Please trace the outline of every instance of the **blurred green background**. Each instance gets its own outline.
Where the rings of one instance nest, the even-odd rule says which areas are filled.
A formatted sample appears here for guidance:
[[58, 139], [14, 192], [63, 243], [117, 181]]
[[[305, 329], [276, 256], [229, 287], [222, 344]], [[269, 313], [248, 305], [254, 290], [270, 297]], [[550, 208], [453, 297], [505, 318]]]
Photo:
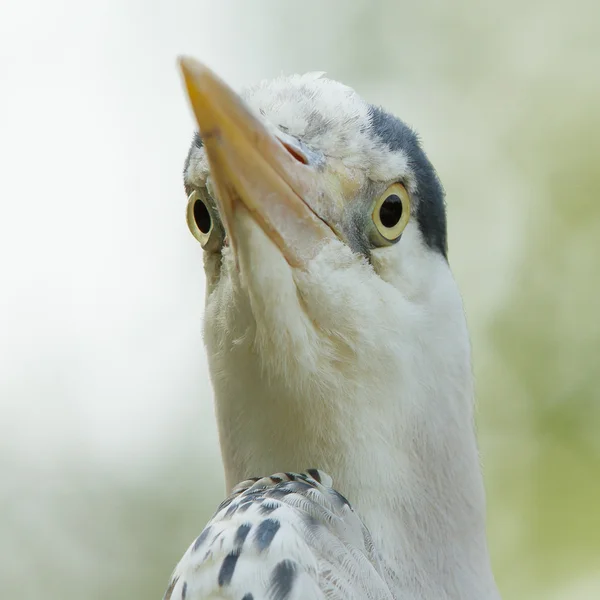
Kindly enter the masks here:
[[207, 62], [236, 87], [282, 73], [321, 70], [357, 89], [367, 100], [386, 106], [418, 130], [448, 192], [450, 260], [464, 295], [473, 340], [482, 457], [489, 502], [489, 537], [496, 576], [504, 599], [600, 599], [600, 321], [599, 315], [600, 188], [600, 6], [596, 1], [408, 2], [159, 1], [18, 3], [10, 0], [0, 8], [0, 132], [2, 232], [0, 239], [2, 283], [0, 322], [0, 598], [160, 598], [175, 564], [224, 494], [201, 331], [204, 286], [200, 250], [185, 228], [181, 170], [193, 127], [175, 65], [175, 55], [188, 52]]

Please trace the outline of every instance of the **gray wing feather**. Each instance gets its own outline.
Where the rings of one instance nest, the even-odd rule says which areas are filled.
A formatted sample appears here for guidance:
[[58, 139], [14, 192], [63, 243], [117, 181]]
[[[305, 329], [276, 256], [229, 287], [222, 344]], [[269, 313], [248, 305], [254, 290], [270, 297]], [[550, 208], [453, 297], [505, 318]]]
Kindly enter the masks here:
[[192, 543], [174, 572], [163, 600], [384, 600], [393, 599], [385, 580], [385, 574], [367, 529], [345, 498], [331, 487], [331, 479], [322, 471], [310, 470], [306, 474], [284, 473], [243, 482], [234, 488], [230, 496], [224, 501], [198, 538]]

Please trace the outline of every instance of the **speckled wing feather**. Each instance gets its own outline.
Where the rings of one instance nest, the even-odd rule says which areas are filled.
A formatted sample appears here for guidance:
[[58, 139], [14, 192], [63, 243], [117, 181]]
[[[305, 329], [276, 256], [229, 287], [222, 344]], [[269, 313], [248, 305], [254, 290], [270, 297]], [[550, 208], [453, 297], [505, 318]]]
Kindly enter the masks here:
[[163, 600], [307, 600], [320, 599], [341, 600], [392, 599], [383, 570], [367, 529], [344, 497], [331, 487], [331, 479], [323, 472], [311, 469], [305, 474], [282, 473], [240, 483], [222, 504], [199, 537], [192, 543], [174, 572]]

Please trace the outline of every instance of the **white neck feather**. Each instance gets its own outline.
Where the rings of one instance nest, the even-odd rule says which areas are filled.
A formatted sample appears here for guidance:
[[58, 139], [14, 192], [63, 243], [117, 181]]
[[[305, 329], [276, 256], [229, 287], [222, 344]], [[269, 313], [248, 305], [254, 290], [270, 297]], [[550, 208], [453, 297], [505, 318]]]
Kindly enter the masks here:
[[[460, 297], [447, 265], [441, 258], [428, 261], [423, 281], [436, 282], [434, 290], [416, 286], [404, 291], [405, 303], [396, 303], [395, 313], [386, 317], [383, 330], [375, 326], [336, 337], [335, 355], [321, 340], [317, 355], [305, 356], [302, 348], [319, 346], [305, 333], [298, 339], [283, 334], [296, 326], [290, 320], [289, 303], [297, 303], [296, 284], [309, 284], [290, 280], [289, 290], [276, 276], [278, 306], [264, 306], [270, 281], [254, 281], [250, 289], [263, 289], [259, 298], [232, 288], [207, 302], [206, 340], [216, 398], [216, 410], [228, 487], [246, 478], [282, 471], [303, 471], [314, 466], [331, 474], [336, 489], [346, 496], [363, 519], [397, 579], [394, 583], [398, 598], [488, 600], [498, 597], [489, 562], [485, 531], [485, 500], [473, 422], [473, 386], [468, 335]], [[327, 321], [327, 297], [345, 287], [341, 282], [329, 281], [330, 289], [323, 290], [323, 297], [305, 297], [307, 313], [322, 324]], [[344, 299], [348, 318], [360, 322], [362, 306], [375, 310], [380, 296]], [[229, 302], [239, 316], [226, 335], [220, 327], [212, 326]], [[369, 294], [373, 287], [352, 285], [353, 295]], [[258, 326], [261, 310], [268, 314], [269, 329]], [[264, 364], [265, 353], [275, 358], [275, 364]], [[386, 295], [385, 286], [373, 293]], [[340, 314], [336, 307], [336, 324], [339, 328]], [[355, 270], [352, 278], [362, 277]]]

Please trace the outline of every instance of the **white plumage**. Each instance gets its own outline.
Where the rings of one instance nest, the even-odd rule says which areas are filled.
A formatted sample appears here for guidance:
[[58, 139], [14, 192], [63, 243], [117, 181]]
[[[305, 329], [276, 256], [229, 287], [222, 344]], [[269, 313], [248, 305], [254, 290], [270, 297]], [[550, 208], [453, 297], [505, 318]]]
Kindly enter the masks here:
[[[485, 532], [485, 501], [473, 423], [473, 386], [468, 335], [460, 296], [447, 261], [445, 212], [442, 188], [414, 133], [398, 119], [365, 102], [350, 88], [316, 75], [296, 76], [260, 84], [244, 93], [245, 105], [207, 69], [185, 58], [184, 75], [201, 134], [190, 150], [185, 170], [190, 228], [205, 248], [206, 296], [205, 335], [227, 484], [273, 473], [297, 473], [312, 465], [332, 475], [335, 484], [301, 475], [268, 477], [231, 496], [209, 524], [202, 541], [193, 543], [176, 570], [167, 594], [172, 600], [326, 598], [364, 598], [492, 600], [498, 597], [489, 562]], [[258, 541], [268, 520], [276, 531], [263, 550]]]
[[272, 476], [243, 482], [236, 487], [229, 498], [223, 503], [202, 533], [189, 548], [174, 574], [167, 598], [212, 598], [258, 600], [265, 598], [360, 600], [365, 599], [392, 600], [384, 570], [379, 560], [370, 535], [347, 501], [330, 487], [332, 481], [321, 471], [303, 474], [281, 473]]

